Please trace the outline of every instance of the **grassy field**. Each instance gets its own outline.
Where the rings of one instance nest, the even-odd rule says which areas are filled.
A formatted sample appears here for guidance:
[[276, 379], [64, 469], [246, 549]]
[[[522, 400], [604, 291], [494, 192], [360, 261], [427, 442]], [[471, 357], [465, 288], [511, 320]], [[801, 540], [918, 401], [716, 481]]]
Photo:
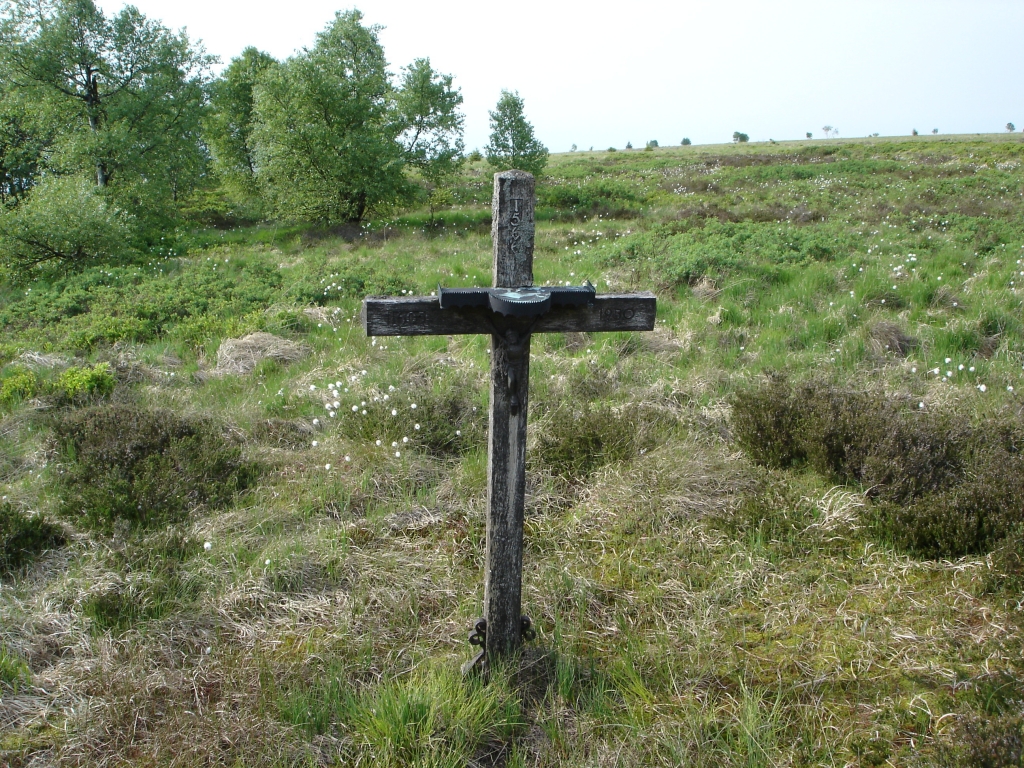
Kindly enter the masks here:
[[524, 601], [539, 634], [520, 659], [486, 683], [458, 674], [482, 599], [488, 340], [475, 337], [366, 339], [357, 320], [361, 296], [490, 284], [490, 172], [483, 163], [467, 165], [450, 210], [401, 212], [355, 230], [320, 231], [285, 225], [183, 232], [143, 264], [97, 268], [50, 283], [0, 287], [0, 535], [0, 762], [6, 765], [810, 766], [1024, 765], [1024, 536], [1019, 445], [1024, 445], [1024, 144], [1018, 135], [797, 142], [556, 155], [538, 184], [537, 283], [595, 282], [599, 291], [655, 290], [660, 303], [652, 334], [545, 335], [533, 340]]

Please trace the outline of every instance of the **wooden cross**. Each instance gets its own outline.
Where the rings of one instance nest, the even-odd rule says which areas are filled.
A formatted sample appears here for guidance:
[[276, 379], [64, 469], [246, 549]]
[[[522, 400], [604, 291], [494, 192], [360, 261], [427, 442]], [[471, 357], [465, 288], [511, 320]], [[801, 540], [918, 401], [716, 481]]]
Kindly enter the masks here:
[[475, 661], [491, 661], [515, 652], [532, 629], [521, 611], [524, 505], [530, 335], [551, 332], [648, 331], [655, 325], [656, 299], [651, 292], [628, 295], [595, 295], [592, 285], [571, 289], [533, 287], [533, 269], [535, 188], [532, 174], [514, 170], [495, 174], [492, 203], [493, 289], [440, 289], [438, 297], [366, 297], [361, 318], [368, 336], [490, 334], [492, 340], [489, 433], [484, 616], [470, 642], [484, 646]]

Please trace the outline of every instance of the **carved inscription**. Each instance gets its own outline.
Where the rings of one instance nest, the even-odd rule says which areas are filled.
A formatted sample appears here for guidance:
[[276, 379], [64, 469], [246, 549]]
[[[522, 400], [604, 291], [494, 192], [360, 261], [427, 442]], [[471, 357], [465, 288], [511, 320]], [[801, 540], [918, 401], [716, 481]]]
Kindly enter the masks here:
[[422, 311], [393, 311], [389, 313], [389, 323], [393, 326], [407, 326], [426, 325], [428, 322], [428, 316], [426, 312]]
[[525, 251], [525, 244], [521, 228], [523, 222], [522, 213], [522, 200], [518, 199], [510, 200], [512, 208], [509, 219], [508, 240], [509, 248], [512, 255], [517, 258], [521, 258]]
[[636, 311], [631, 308], [604, 308], [601, 312], [601, 320], [612, 323], [631, 320], [636, 316]]

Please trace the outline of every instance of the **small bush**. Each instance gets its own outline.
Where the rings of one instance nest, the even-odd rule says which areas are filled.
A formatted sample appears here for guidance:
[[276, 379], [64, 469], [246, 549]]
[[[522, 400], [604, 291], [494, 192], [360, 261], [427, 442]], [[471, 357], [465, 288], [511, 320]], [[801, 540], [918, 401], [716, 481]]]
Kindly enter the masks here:
[[36, 374], [27, 368], [16, 367], [11, 371], [0, 381], [0, 407], [10, 407], [35, 396], [38, 390], [38, 384]]
[[54, 265], [64, 269], [79, 269], [92, 263], [116, 261], [128, 253], [127, 245], [132, 235], [130, 218], [111, 206], [88, 179], [75, 177], [46, 177], [35, 187], [26, 201], [12, 211], [0, 215], [0, 251], [3, 263], [14, 274], [26, 278], [40, 266]]
[[62, 546], [65, 542], [65, 538], [60, 528], [50, 523], [40, 514], [27, 515], [15, 508], [7, 501], [0, 503], [0, 575], [11, 573], [26, 564], [43, 551]]
[[971, 424], [966, 419], [919, 411], [900, 399], [882, 393], [843, 390], [819, 381], [793, 388], [780, 378], [772, 378], [762, 387], [737, 393], [733, 399], [732, 425], [736, 441], [757, 463], [780, 469], [805, 462], [821, 474], [839, 482], [862, 484], [876, 501], [871, 525], [875, 535], [908, 551], [930, 557], [951, 557], [989, 552], [1005, 541], [1010, 548], [1004, 552], [1009, 567], [1014, 564], [1013, 536], [1024, 524], [1024, 425], [1015, 422]]
[[217, 506], [228, 503], [235, 493], [246, 488], [255, 477], [256, 468], [243, 460], [239, 446], [229, 443], [210, 420], [180, 416], [168, 410], [147, 410], [133, 405], [114, 403], [86, 408], [66, 415], [57, 422], [54, 431], [55, 443], [64, 464], [59, 484], [62, 514], [94, 528], [108, 530], [121, 520], [133, 527], [178, 521], [199, 505]]
[[732, 426], [735, 439], [755, 462], [773, 468], [788, 467], [806, 458], [803, 447], [798, 440], [800, 413], [792, 388], [782, 376], [770, 376], [766, 385], [760, 388], [739, 391], [734, 397], [732, 403]]
[[57, 388], [61, 394], [69, 400], [78, 400], [105, 397], [112, 393], [116, 385], [116, 381], [108, 363], [104, 362], [91, 367], [71, 367], [64, 371], [60, 376], [57, 382]]
[[561, 406], [551, 411], [545, 425], [539, 428], [536, 447], [529, 454], [530, 462], [570, 477], [583, 478], [605, 464], [629, 460], [661, 443], [671, 427], [672, 421], [663, 414], [650, 407], [632, 404], [617, 408], [610, 405], [591, 406], [586, 403], [582, 409], [575, 409], [570, 406]]
[[692, 143], [690, 139], [688, 138], [683, 138], [682, 142], [681, 143], [682, 146], [690, 146]]

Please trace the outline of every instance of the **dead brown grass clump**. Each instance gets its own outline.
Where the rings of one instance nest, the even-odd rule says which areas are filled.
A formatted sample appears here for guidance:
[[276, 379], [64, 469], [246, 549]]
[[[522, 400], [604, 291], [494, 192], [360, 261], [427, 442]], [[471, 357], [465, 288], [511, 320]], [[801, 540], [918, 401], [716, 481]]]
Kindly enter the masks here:
[[919, 346], [919, 340], [905, 333], [899, 325], [886, 321], [879, 321], [873, 325], [869, 331], [869, 336], [877, 354], [890, 353], [899, 357], [906, 357], [908, 353]]
[[239, 339], [227, 339], [222, 342], [217, 353], [217, 367], [211, 372], [217, 375], [242, 375], [250, 373], [263, 361], [269, 359], [279, 363], [286, 364], [298, 361], [307, 355], [309, 351], [305, 345], [263, 332], [257, 332]]

